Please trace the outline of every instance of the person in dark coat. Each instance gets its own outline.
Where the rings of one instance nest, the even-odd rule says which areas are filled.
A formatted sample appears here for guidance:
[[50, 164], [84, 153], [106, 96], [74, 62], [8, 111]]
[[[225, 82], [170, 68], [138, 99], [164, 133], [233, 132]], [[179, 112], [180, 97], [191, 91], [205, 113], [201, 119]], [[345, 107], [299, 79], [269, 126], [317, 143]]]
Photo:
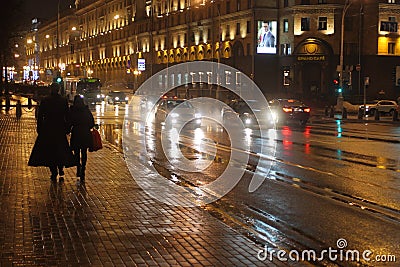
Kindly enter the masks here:
[[56, 181], [57, 175], [60, 176], [59, 180], [64, 181], [64, 166], [69, 165], [72, 158], [72, 152], [69, 146], [68, 140], [66, 135], [68, 131], [68, 119], [69, 109], [67, 99], [59, 95], [58, 92], [59, 88], [57, 84], [52, 84], [50, 91], [50, 95], [44, 98], [41, 102], [38, 110], [37, 119], [37, 131], [38, 135], [31, 153], [28, 164], [30, 166], [46, 166], [50, 168], [52, 181]]
[[85, 179], [85, 172], [87, 160], [87, 154], [88, 148], [93, 147], [93, 141], [92, 137], [91, 130], [95, 125], [93, 116], [91, 112], [88, 107], [84, 103], [83, 99], [79, 95], [75, 95], [73, 106], [70, 108], [69, 121], [71, 128], [71, 147], [74, 153], [75, 161], [78, 163], [77, 168], [77, 176], [80, 177], [82, 183]]

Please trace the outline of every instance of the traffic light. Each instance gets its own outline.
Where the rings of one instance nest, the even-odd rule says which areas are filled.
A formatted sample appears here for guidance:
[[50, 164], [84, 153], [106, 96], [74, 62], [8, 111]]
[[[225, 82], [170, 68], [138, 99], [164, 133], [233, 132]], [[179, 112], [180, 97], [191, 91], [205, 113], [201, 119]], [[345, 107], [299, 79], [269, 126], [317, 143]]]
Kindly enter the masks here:
[[53, 83], [57, 84], [59, 87], [59, 93], [64, 96], [65, 92], [64, 89], [63, 78], [60, 76], [55, 77], [53, 79]]

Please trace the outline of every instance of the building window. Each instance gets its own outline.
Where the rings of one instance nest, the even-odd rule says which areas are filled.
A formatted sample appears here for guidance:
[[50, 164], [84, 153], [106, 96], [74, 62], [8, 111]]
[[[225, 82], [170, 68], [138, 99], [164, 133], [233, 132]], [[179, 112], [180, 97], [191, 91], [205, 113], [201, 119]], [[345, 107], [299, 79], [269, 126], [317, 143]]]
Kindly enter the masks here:
[[246, 23], [246, 33], [251, 33], [251, 23], [252, 22], [248, 21]]
[[303, 5], [309, 5], [310, 4], [310, 0], [302, 0], [301, 3]]
[[380, 26], [380, 31], [395, 32], [397, 32], [398, 27], [397, 22], [383, 21], [381, 21]]
[[390, 21], [388, 22], [396, 22], [396, 17], [392, 16], [389, 16], [388, 20]]
[[286, 43], [287, 44], [281, 44], [281, 49], [280, 54], [283, 55], [291, 55], [291, 48], [290, 44]]
[[283, 32], [288, 32], [289, 30], [289, 24], [288, 19], [284, 19], [283, 22]]
[[327, 17], [319, 17], [318, 20], [318, 30], [327, 30]]
[[318, 0], [318, 4], [325, 4], [328, 2], [325, 0]]
[[310, 18], [301, 18], [301, 31], [309, 31], [310, 29]]
[[247, 5], [248, 9], [251, 9], [252, 7], [251, 1], [253, 0], [247, 0]]
[[240, 35], [240, 23], [237, 23], [236, 26], [236, 35]]
[[388, 43], [388, 54], [390, 54], [394, 55], [395, 53], [395, 43]]
[[288, 5], [289, 7], [288, 0], [284, 0], [284, 7], [288, 7]]
[[229, 14], [230, 12], [230, 1], [227, 1], [226, 4], [226, 13]]
[[236, 11], [240, 11], [241, 9], [241, 0], [236, 0]]

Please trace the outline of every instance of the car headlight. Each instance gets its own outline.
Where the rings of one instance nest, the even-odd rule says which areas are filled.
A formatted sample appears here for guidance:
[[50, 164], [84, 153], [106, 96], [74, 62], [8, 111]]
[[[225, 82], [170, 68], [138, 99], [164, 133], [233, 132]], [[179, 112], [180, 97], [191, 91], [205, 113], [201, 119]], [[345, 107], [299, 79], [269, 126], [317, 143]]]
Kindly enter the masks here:
[[246, 118], [245, 120], [245, 124], [250, 124], [251, 123], [251, 119], [250, 118]]
[[115, 97], [115, 101], [116, 99], [118, 102], [119, 98], [120, 97]]
[[101, 98], [101, 95], [97, 95], [97, 98]]
[[129, 98], [127, 97], [125, 97], [126, 102]]

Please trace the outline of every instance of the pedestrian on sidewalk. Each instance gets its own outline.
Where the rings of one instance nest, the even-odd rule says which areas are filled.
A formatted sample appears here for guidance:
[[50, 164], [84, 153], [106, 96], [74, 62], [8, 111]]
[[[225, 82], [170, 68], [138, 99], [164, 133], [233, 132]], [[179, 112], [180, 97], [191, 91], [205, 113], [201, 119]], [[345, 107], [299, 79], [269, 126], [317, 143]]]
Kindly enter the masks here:
[[80, 95], [75, 95], [73, 105], [70, 109], [69, 119], [69, 123], [71, 127], [71, 147], [74, 153], [75, 161], [77, 164], [77, 170], [76, 174], [80, 179], [81, 183], [85, 181], [85, 172], [87, 160], [87, 154], [88, 148], [93, 147], [93, 141], [92, 137], [91, 130], [95, 125], [93, 116], [87, 105], [85, 105], [83, 100]]
[[16, 117], [18, 121], [21, 117], [22, 115], [22, 108], [21, 101], [19, 100], [17, 100], [16, 109]]
[[37, 133], [38, 135], [31, 153], [28, 164], [30, 166], [48, 166], [51, 172], [51, 181], [56, 181], [58, 174], [60, 182], [64, 181], [64, 167], [73, 165], [71, 162], [73, 158], [72, 152], [69, 145], [67, 137], [68, 130], [68, 119], [69, 109], [67, 99], [59, 95], [59, 88], [57, 84], [51, 84], [50, 95], [44, 98], [41, 102], [38, 110], [37, 121]]

